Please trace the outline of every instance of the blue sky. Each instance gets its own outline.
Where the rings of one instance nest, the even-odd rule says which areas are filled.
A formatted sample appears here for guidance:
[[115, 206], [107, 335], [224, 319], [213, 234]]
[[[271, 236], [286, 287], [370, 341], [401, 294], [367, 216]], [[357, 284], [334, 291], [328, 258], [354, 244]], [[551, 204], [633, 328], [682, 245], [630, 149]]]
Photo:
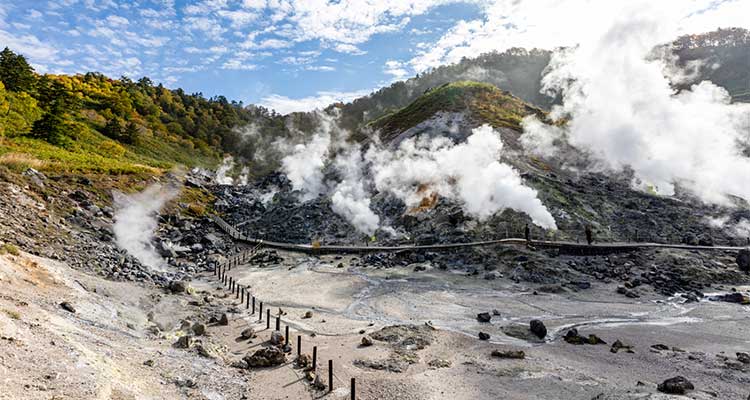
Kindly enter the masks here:
[[[220, 94], [230, 99], [269, 106], [282, 112], [313, 109], [337, 100], [351, 100], [398, 79], [403, 79], [433, 67], [494, 50], [503, 50], [513, 46], [549, 48], [574, 44], [580, 36], [592, 33], [583, 26], [595, 26], [609, 20], [599, 15], [606, 12], [589, 0], [290, 0], [13, 0], [0, 0], [0, 46], [7, 46], [27, 56], [39, 72], [64, 73], [101, 72], [114, 78], [123, 75], [133, 78], [147, 76], [172, 88], [181, 87], [190, 92], [201, 92], [208, 96]], [[746, 24], [738, 15], [750, 15], [746, 1], [663, 0], [673, 3], [676, 11], [676, 33]]]

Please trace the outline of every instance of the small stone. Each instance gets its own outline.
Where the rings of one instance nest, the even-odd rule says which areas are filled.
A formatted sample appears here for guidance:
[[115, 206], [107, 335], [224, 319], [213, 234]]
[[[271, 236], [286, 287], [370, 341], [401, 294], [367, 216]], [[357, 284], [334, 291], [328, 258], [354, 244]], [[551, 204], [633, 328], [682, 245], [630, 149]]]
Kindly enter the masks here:
[[306, 312], [303, 316], [302, 318], [307, 319], [312, 318], [313, 316], [313, 312], [311, 311], [306, 311]]
[[433, 368], [448, 368], [452, 366], [452, 365], [451, 361], [442, 359], [435, 359], [428, 362], [428, 366], [432, 367]]
[[545, 338], [547, 334], [547, 329], [543, 322], [539, 320], [531, 320], [530, 323], [530, 331], [534, 334], [541, 339]]
[[76, 313], [76, 309], [74, 308], [72, 304], [66, 301], [64, 301], [59, 304], [61, 308], [71, 313]]
[[493, 316], [500, 316], [501, 314], [497, 309], [493, 309], [492, 312]]
[[491, 321], [491, 317], [490, 313], [484, 312], [482, 313], [477, 314], [477, 319], [478, 321], [483, 323], [487, 323]]
[[252, 339], [256, 337], [257, 336], [255, 331], [254, 328], [250, 327], [245, 329], [240, 333], [240, 336], [244, 339]]
[[191, 328], [195, 335], [200, 336], [205, 335], [206, 331], [206, 325], [201, 323], [197, 322], [193, 324], [192, 328]]
[[190, 335], [186, 335], [178, 338], [177, 342], [174, 343], [174, 347], [186, 349], [191, 347], [192, 345], [192, 338]]
[[229, 319], [227, 314], [223, 312], [218, 322], [218, 325], [226, 326], [229, 325]]
[[306, 368], [311, 366], [312, 362], [311, 356], [308, 354], [302, 354], [296, 358], [295, 362], [298, 368]]
[[750, 354], [743, 352], [736, 352], [737, 360], [743, 363], [744, 364], [750, 364]]
[[373, 345], [373, 341], [370, 337], [366, 336], [363, 336], [361, 340], [361, 345], [364, 347], [372, 346]]
[[170, 287], [169, 285], [170, 290], [174, 293], [183, 293], [188, 291], [189, 283], [188, 281], [182, 280], [174, 280], [170, 282]]
[[657, 390], [664, 393], [671, 394], [677, 394], [681, 395], [685, 393], [690, 390], [694, 390], [694, 385], [687, 379], [681, 376], [677, 376], [666, 380], [657, 386]]
[[659, 351], [664, 351], [669, 350], [669, 346], [662, 344], [655, 344], [651, 346], [649, 346], [653, 349]]
[[478, 336], [480, 340], [488, 340], [490, 339], [490, 335], [487, 333], [483, 332], [479, 332]]
[[620, 350], [624, 350], [629, 353], [634, 353], [633, 348], [633, 347], [634, 346], [625, 344], [619, 340], [616, 340], [612, 345], [610, 349], [610, 352], [614, 353], [618, 353]]
[[277, 346], [282, 345], [284, 344], [285, 338], [283, 334], [279, 331], [275, 331], [271, 333], [271, 336], [269, 341], [272, 345]]
[[492, 357], [507, 359], [525, 359], [525, 352], [520, 350], [516, 351], [512, 350], [493, 350], [491, 354]]
[[152, 367], [156, 364], [155, 363], [153, 360], [149, 359], [145, 361], [143, 363], [145, 366]]

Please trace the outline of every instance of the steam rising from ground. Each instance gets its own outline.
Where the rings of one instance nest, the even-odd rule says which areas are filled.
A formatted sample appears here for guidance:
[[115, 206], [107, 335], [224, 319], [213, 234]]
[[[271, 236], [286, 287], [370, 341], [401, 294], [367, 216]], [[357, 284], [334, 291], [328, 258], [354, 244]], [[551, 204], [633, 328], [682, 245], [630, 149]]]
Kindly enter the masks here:
[[179, 191], [173, 188], [165, 188], [158, 184], [154, 184], [141, 192], [130, 195], [126, 195], [119, 192], [113, 192], [115, 209], [114, 224], [113, 229], [118, 246], [136, 258], [143, 264], [152, 268], [160, 268], [165, 262], [154, 249], [151, 242], [158, 224], [157, 218], [159, 210], [170, 200], [178, 195]]
[[567, 118], [570, 122], [563, 128], [542, 124], [533, 116], [525, 120], [525, 133], [522, 141], [527, 150], [546, 156], [554, 154], [556, 142], [565, 141], [592, 156], [603, 169], [621, 170], [626, 167], [633, 168], [636, 186], [648, 187], [664, 195], [674, 195], [676, 183], [689, 190], [707, 202], [727, 204], [727, 193], [750, 199], [750, 159], [742, 155], [740, 144], [747, 143], [750, 132], [750, 104], [730, 104], [730, 97], [725, 90], [709, 82], [702, 82], [678, 94], [670, 87], [670, 81], [684, 80], [684, 73], [676, 74], [673, 61], [648, 57], [656, 45], [675, 34], [665, 23], [670, 18], [660, 18], [668, 9], [619, 10], [608, 30], [573, 48], [557, 52], [553, 57], [543, 80], [544, 91], [563, 93], [563, 105], [552, 110], [553, 119]]
[[509, 208], [528, 214], [534, 223], [547, 229], [557, 229], [554, 218], [538, 198], [535, 190], [524, 185], [518, 171], [498, 160], [503, 150], [503, 144], [499, 133], [487, 125], [475, 129], [465, 143], [457, 144], [443, 137], [428, 139], [413, 138], [402, 142], [397, 150], [370, 150], [367, 155], [371, 168], [375, 185], [378, 190], [392, 193], [411, 207], [418, 206], [425, 194], [417, 191], [418, 187], [426, 185], [430, 191], [462, 203], [467, 213], [481, 220], [486, 219], [497, 212]]
[[370, 209], [370, 194], [366, 191], [364, 178], [362, 169], [364, 164], [363, 155], [359, 146], [353, 146], [336, 158], [334, 166], [342, 175], [343, 179], [335, 188], [332, 197], [332, 210], [346, 219], [358, 230], [368, 235], [373, 235], [380, 225], [380, 217]]
[[222, 163], [218, 169], [216, 173], [215, 180], [217, 184], [226, 185], [233, 185], [234, 181], [232, 177], [228, 175], [234, 166], [234, 159], [230, 156], [224, 158]]

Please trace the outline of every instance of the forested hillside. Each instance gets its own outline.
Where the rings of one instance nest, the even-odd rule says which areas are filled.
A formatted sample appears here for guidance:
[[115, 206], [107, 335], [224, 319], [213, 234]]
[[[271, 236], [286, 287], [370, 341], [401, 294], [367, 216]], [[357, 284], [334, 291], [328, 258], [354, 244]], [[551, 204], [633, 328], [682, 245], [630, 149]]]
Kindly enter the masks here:
[[6, 48], [0, 54], [0, 160], [3, 164], [20, 168], [31, 166], [43, 169], [66, 170], [91, 170], [105, 172], [126, 172], [170, 167], [175, 164], [191, 165], [214, 165], [224, 152], [237, 151], [242, 138], [236, 127], [252, 122], [268, 131], [285, 128], [280, 116], [269, 110], [228, 100], [222, 96], [208, 99], [199, 94], [187, 94], [182, 89], [170, 90], [145, 78], [134, 81], [127, 78], [112, 79], [97, 73], [78, 75], [42, 75], [35, 73], [24, 57]]

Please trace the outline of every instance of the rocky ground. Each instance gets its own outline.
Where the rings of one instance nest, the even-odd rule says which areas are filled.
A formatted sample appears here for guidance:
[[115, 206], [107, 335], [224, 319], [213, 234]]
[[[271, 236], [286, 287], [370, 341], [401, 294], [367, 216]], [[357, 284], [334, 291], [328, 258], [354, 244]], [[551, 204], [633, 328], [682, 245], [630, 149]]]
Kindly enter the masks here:
[[[582, 257], [524, 247], [490, 247], [447, 252], [412, 252], [355, 256], [329, 255], [317, 257], [263, 249], [229, 273], [283, 320], [281, 336], [261, 322], [217, 281], [213, 269], [232, 255], [253, 249], [233, 242], [207, 218], [194, 216], [179, 202], [164, 212], [153, 244], [170, 266], [164, 271], [151, 270], [117, 248], [112, 233], [113, 214], [107, 181], [45, 176], [30, 170], [22, 175], [5, 175], [0, 182], [0, 253], [0, 388], [0, 399], [105, 398], [285, 399], [318, 398], [326, 394], [328, 359], [333, 360], [335, 376], [333, 398], [347, 398], [350, 379], [357, 378], [358, 399], [526, 399], [663, 399], [683, 390], [691, 398], [747, 398], [748, 369], [747, 277], [737, 252], [660, 250]], [[185, 188], [213, 191], [216, 209], [230, 221], [260, 237], [292, 242], [360, 243], [352, 228], [331, 212], [323, 197], [300, 205], [282, 176], [274, 175], [245, 187], [214, 186], [202, 175], [188, 175]], [[374, 200], [401, 236], [393, 238], [378, 233], [376, 243], [467, 241], [506, 235], [504, 227], [494, 221], [481, 225], [466, 219], [455, 205], [444, 202], [419, 214], [405, 213], [403, 206], [385, 197]], [[596, 206], [611, 209], [611, 202], [636, 201], [651, 204], [647, 217], [655, 221], [673, 219], [672, 228], [686, 239], [725, 244], [740, 240], [700, 222], [703, 215], [714, 215], [718, 210], [690, 207], [634, 192]], [[318, 349], [317, 375], [307, 369], [313, 345]], [[644, 222], [636, 222], [611, 232], [618, 239]], [[288, 324], [292, 346], [276, 345]], [[599, 213], [610, 218], [636, 218], [624, 212]], [[296, 358], [296, 337], [301, 335], [303, 358]], [[575, 229], [559, 232], [561, 238], [574, 239]], [[521, 216], [505, 213], [511, 220], [523, 225]]]

